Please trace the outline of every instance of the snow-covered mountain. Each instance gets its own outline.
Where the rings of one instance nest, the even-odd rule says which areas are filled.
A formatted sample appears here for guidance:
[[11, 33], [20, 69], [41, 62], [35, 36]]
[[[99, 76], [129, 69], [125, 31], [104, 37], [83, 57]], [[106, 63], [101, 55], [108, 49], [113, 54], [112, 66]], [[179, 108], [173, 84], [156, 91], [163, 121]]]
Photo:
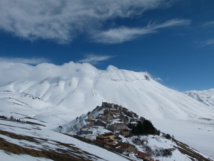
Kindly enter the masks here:
[[130, 156], [133, 158], [147, 160], [202, 160], [210, 160], [205, 157], [190, 147], [178, 141], [174, 138], [168, 134], [162, 132], [155, 128], [150, 121], [141, 116], [139, 116], [135, 113], [122, 106], [105, 102], [103, 102], [101, 106], [97, 106], [94, 110], [89, 112], [85, 115], [78, 117], [67, 124], [57, 127], [56, 131], [64, 132], [70, 134], [79, 139], [105, 148], [106, 149]]
[[121, 70], [111, 66], [106, 69], [108, 70], [99, 70], [88, 64], [80, 64], [70, 63], [65, 66], [59, 67], [56, 66], [51, 68], [50, 65], [46, 65], [43, 69], [40, 67], [35, 67], [32, 73], [37, 73], [39, 72], [37, 68], [41, 68], [40, 70], [47, 70], [46, 76], [43, 73], [38, 77], [34, 79], [22, 80], [12, 82], [0, 88], [1, 91], [9, 91], [17, 93], [25, 93], [29, 94], [55, 106], [60, 106], [72, 111], [80, 111], [80, 113], [85, 113], [104, 102], [109, 102], [119, 104], [132, 110], [137, 113], [143, 114], [146, 118], [153, 119], [151, 118], [162, 119], [186, 119], [203, 117], [204, 118], [213, 118], [212, 109], [199, 103], [191, 99], [184, 94], [168, 88], [160, 84], [154, 80], [145, 72], [136, 72], [124, 70]]
[[188, 91], [184, 92], [184, 93], [198, 101], [208, 106], [214, 107], [214, 89], [209, 89], [211, 90], [197, 91], [196, 90]]
[[70, 62], [61, 66], [57, 66], [52, 64], [41, 64], [36, 66], [32, 66], [21, 64], [8, 63], [1, 66], [0, 75], [1, 73], [0, 88], [0, 105], [1, 103], [0, 113], [9, 117], [12, 115], [29, 116], [34, 119], [42, 121], [48, 130], [67, 123], [74, 119], [80, 115], [85, 114], [104, 102], [119, 104], [152, 121], [156, 127], [162, 131], [172, 134], [178, 139], [201, 151], [209, 156], [213, 154], [214, 145], [209, 141], [214, 139], [214, 119], [214, 108], [205, 105], [191, 98], [185, 94], [166, 87], [157, 82], [146, 72], [136, 72], [118, 69], [110, 65], [106, 70], [100, 70], [89, 64], [82, 64]]

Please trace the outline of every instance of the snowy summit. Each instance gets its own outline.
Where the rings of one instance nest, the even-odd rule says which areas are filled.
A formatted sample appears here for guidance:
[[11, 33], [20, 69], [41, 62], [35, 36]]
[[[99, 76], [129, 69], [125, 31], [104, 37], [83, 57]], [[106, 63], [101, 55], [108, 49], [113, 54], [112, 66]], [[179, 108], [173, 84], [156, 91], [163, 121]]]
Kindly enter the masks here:
[[[185, 94], [166, 87], [157, 82], [146, 72], [137, 72], [119, 69], [110, 65], [106, 70], [100, 70], [89, 64], [85, 63], [84, 64], [71, 62], [60, 66], [49, 64], [42, 64], [35, 66], [20, 64], [8, 63], [4, 66], [7, 73], [3, 73], [5, 76], [1, 81], [0, 93], [1, 115], [8, 118], [12, 117], [16, 120], [20, 120], [28, 123], [33, 121], [34, 124], [42, 124], [44, 129], [49, 131], [66, 124], [80, 116], [87, 113], [104, 102], [109, 102], [123, 106], [140, 116], [142, 116], [151, 121], [157, 129], [175, 136], [175, 138], [185, 143], [208, 156], [212, 155], [214, 147], [210, 141], [213, 137], [214, 127], [212, 126], [214, 115], [214, 109], [199, 102], [191, 98]], [[8, 69], [19, 69], [19, 74], [14, 73], [14, 71]], [[8, 77], [7, 74], [13, 74], [13, 76]]]

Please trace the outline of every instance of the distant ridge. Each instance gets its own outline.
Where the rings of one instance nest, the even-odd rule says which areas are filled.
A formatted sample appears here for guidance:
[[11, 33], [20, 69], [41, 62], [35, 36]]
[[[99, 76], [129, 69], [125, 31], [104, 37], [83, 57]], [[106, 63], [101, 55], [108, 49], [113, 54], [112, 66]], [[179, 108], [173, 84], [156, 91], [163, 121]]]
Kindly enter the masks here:
[[213, 107], [214, 107], [214, 89], [209, 89], [211, 90], [197, 91], [196, 90], [188, 91], [184, 92], [184, 93], [198, 101], [208, 106]]

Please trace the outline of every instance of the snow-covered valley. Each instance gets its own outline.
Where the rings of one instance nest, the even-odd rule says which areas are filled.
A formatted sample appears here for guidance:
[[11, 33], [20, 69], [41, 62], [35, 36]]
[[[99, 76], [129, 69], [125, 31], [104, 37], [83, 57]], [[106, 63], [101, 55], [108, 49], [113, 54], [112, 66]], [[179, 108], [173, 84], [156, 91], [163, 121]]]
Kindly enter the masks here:
[[[38, 135], [42, 138], [51, 140], [52, 143], [47, 142], [49, 147], [54, 148], [58, 146], [53, 142], [58, 141], [62, 143], [72, 144], [81, 150], [86, 151], [92, 155], [92, 160], [111, 160], [118, 157], [118, 160], [127, 160], [122, 157], [92, 145], [81, 142], [75, 139], [53, 131], [57, 127], [68, 123], [72, 120], [81, 115], [87, 113], [104, 102], [108, 102], [118, 104], [123, 106], [143, 117], [150, 120], [155, 126], [162, 131], [173, 135], [176, 139], [185, 143], [211, 158], [214, 158], [214, 144], [211, 143], [214, 138], [214, 108], [203, 104], [191, 98], [185, 94], [168, 88], [155, 81], [148, 73], [121, 70], [111, 66], [104, 70], [99, 70], [88, 64], [80, 64], [71, 62], [62, 66], [57, 66], [50, 64], [42, 64], [34, 67], [20, 64], [12, 65], [17, 66], [24, 75], [14, 77], [14, 80], [4, 80], [0, 89], [0, 116], [12, 117], [27, 122], [33, 122], [37, 125], [31, 125], [5, 121], [0, 119], [1, 129], [8, 132], [35, 137]], [[18, 142], [2, 135], [0, 136], [7, 141], [17, 143], [19, 146], [29, 144], [25, 142]], [[47, 145], [34, 145], [36, 148], [43, 148]], [[107, 155], [112, 157], [103, 158], [102, 152]], [[31, 126], [30, 129], [26, 130], [27, 126]], [[13, 67], [8, 64], [8, 69]], [[43, 130], [34, 129], [38, 127]]]

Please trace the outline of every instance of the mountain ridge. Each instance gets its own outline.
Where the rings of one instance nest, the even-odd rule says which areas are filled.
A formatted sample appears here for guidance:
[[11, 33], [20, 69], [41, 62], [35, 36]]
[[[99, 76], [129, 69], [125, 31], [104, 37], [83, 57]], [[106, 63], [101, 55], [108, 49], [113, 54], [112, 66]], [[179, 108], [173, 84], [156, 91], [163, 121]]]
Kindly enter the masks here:
[[169, 134], [162, 132], [155, 128], [151, 122], [143, 117], [144, 116], [139, 116], [135, 113], [131, 111], [126, 108], [119, 105], [106, 102], [103, 102], [101, 106], [97, 106], [93, 111], [90, 111], [86, 114], [80, 116], [73, 120], [69, 123], [58, 127], [56, 130], [62, 133], [70, 135], [78, 139], [104, 148], [110, 151], [129, 156], [136, 158], [142, 159], [146, 161], [163, 159], [172, 160], [176, 159], [183, 160], [204, 160], [210, 161], [211, 159], [202, 155], [198, 152], [190, 147], [177, 140]]
[[184, 92], [186, 94], [196, 100], [208, 106], [213, 107], [214, 107], [214, 88], [212, 89], [200, 91], [193, 90]]
[[[74, 109], [80, 109], [86, 112], [104, 101], [120, 104], [126, 107], [131, 108], [136, 107], [132, 111], [139, 113], [144, 113], [144, 116], [148, 118], [152, 116], [159, 119], [173, 118], [183, 119], [201, 117], [212, 117], [209, 112], [199, 113], [205, 108], [209, 111], [209, 107], [204, 106], [196, 101], [191, 100], [182, 93], [165, 87], [151, 78], [147, 72], [136, 72], [118, 69], [116, 67], [110, 66], [105, 70], [99, 70], [88, 64], [77, 64], [71, 63], [57, 68], [57, 72], [51, 76], [45, 78], [37, 78], [37, 80], [21, 81], [16, 81], [0, 88], [0, 90], [10, 90], [17, 93], [27, 93], [58, 106], [69, 108], [72, 103]], [[55, 75], [60, 71], [58, 68], [65, 69], [65, 66], [70, 70], [63, 74]], [[62, 76], [67, 73], [70, 73], [68, 77]], [[54, 69], [48, 69], [52, 74]], [[89, 109], [85, 109], [86, 105]], [[44, 74], [40, 74], [44, 77]]]
[[[3, 72], [0, 82], [0, 101], [1, 107], [0, 112], [8, 117], [12, 116], [20, 118], [23, 116], [28, 116], [40, 121], [44, 122], [47, 129], [51, 130], [62, 124], [65, 124], [74, 119], [78, 116], [91, 110], [95, 107], [103, 102], [111, 102], [126, 107], [132, 111], [152, 121], [157, 128], [173, 135], [181, 141], [210, 156], [213, 152], [214, 148], [210, 141], [214, 139], [213, 137], [214, 109], [199, 102], [191, 98], [185, 94], [166, 87], [157, 82], [146, 72], [138, 72], [123, 70], [110, 66], [105, 70], [100, 70], [89, 64], [81, 64], [72, 62], [60, 66], [49, 64], [42, 64], [35, 66], [21, 65], [17, 64], [10, 66], [6, 76]], [[13, 74], [13, 68], [18, 68], [21, 72]], [[11, 75], [10, 79], [7, 77]]]

